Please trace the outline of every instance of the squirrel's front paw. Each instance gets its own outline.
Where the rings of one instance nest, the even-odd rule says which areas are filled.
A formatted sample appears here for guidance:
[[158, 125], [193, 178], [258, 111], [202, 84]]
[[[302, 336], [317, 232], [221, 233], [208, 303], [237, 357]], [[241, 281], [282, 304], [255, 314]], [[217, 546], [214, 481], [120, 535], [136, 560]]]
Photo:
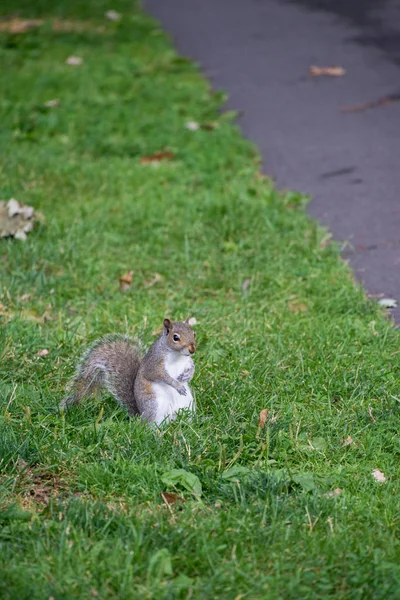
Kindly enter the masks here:
[[180, 386], [178, 390], [177, 390], [180, 395], [182, 395], [186, 396], [187, 394], [187, 390], [185, 386], [183, 385], [181, 386]]

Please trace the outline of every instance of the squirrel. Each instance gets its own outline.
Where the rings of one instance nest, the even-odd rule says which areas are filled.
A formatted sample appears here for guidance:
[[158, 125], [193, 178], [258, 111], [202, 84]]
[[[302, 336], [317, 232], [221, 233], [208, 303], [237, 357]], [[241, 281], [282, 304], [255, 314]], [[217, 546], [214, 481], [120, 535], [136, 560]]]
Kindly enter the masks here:
[[141, 358], [140, 347], [128, 338], [117, 334], [106, 336], [96, 341], [84, 354], [69, 385], [67, 394], [60, 405], [60, 409], [65, 409], [104, 388], [123, 406], [128, 410], [129, 415], [140, 415], [143, 419], [157, 424], [174, 419], [181, 408], [195, 411], [195, 401], [188, 382], [193, 378], [195, 367], [191, 356], [196, 351], [195, 333], [189, 324], [189, 316], [185, 322], [172, 322], [166, 317], [163, 323], [163, 332], [152, 345], [145, 356]]

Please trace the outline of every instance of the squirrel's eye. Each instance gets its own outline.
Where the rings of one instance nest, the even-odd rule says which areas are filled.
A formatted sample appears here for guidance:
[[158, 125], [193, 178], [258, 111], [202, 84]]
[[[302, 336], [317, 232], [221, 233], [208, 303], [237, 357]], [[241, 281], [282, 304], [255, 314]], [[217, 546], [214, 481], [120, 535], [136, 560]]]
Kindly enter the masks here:
[[174, 334], [173, 336], [173, 340], [177, 342], [180, 340], [180, 336], [178, 334]]

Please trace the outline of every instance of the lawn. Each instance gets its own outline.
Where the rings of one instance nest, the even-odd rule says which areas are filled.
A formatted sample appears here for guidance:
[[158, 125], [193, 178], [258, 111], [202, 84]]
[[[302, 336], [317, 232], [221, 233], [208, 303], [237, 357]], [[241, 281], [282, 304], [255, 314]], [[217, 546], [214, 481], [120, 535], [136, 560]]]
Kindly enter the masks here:
[[[259, 154], [235, 126], [235, 114], [224, 110], [224, 93], [212, 90], [195, 65], [178, 55], [158, 25], [127, 0], [79, 2], [4, 0], [0, 25], [1, 197], [34, 206], [44, 216], [25, 241], [0, 239], [0, 596], [5, 599], [198, 599], [400, 598], [399, 333], [357, 284], [328, 234], [305, 216], [305, 199], [297, 193], [280, 193], [260, 171]], [[83, 348], [102, 334], [120, 332], [152, 343], [166, 316], [178, 321], [189, 314], [196, 319], [197, 343], [195, 389], [199, 413], [191, 420], [184, 414], [175, 422], [158, 430], [129, 417], [108, 397], [91, 400], [63, 415], [57, 408]], [[132, 270], [132, 282], [120, 288], [119, 279]], [[110, 7], [122, 15], [117, 21], [104, 17]], [[375, 480], [373, 469], [381, 470], [386, 481]], [[80, 64], [66, 64], [70, 56], [81, 58]]]

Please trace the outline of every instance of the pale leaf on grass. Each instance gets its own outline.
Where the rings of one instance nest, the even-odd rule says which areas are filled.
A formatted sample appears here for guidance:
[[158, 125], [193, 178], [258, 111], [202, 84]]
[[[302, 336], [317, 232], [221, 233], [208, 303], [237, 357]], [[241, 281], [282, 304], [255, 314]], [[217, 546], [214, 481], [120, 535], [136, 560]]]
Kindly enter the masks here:
[[249, 279], [245, 279], [242, 284], [242, 291], [245, 293], [249, 286], [251, 282], [251, 280]]
[[45, 357], [49, 354], [49, 350], [47, 349], [40, 349], [36, 354], [36, 356], [41, 357]]
[[188, 323], [191, 327], [196, 325], [198, 322], [196, 318], [194, 317], [190, 317], [188, 321]]
[[342, 444], [343, 446], [347, 446], [354, 445], [355, 443], [353, 439], [352, 439], [350, 435], [348, 437], [343, 440]]
[[56, 98], [57, 99], [52, 99], [44, 103], [44, 106], [47, 108], [55, 108], [60, 106], [60, 99]]
[[384, 308], [393, 308], [397, 307], [398, 304], [396, 299], [390, 298], [383, 298], [378, 301], [378, 303], [379, 305]]
[[108, 10], [107, 12], [106, 10], [105, 16], [108, 20], [115, 21], [117, 21], [121, 19], [121, 14], [114, 10]]
[[32, 230], [35, 220], [35, 212], [33, 207], [19, 203], [15, 198], [11, 198], [8, 202], [0, 201], [0, 238], [9, 237], [13, 237], [20, 240], [26, 240], [26, 234]]
[[81, 57], [72, 55], [68, 57], [65, 62], [67, 65], [74, 66], [81, 66], [83, 62], [83, 60]]
[[386, 482], [386, 477], [382, 471], [379, 470], [381, 469], [376, 468], [372, 470], [372, 475], [376, 482], [382, 483]]
[[199, 123], [198, 123], [194, 121], [189, 121], [185, 123], [185, 128], [191, 131], [197, 131], [200, 127]]
[[330, 491], [323, 495], [327, 498], [332, 498], [340, 496], [342, 493], [342, 489], [340, 488], [336, 488]]

